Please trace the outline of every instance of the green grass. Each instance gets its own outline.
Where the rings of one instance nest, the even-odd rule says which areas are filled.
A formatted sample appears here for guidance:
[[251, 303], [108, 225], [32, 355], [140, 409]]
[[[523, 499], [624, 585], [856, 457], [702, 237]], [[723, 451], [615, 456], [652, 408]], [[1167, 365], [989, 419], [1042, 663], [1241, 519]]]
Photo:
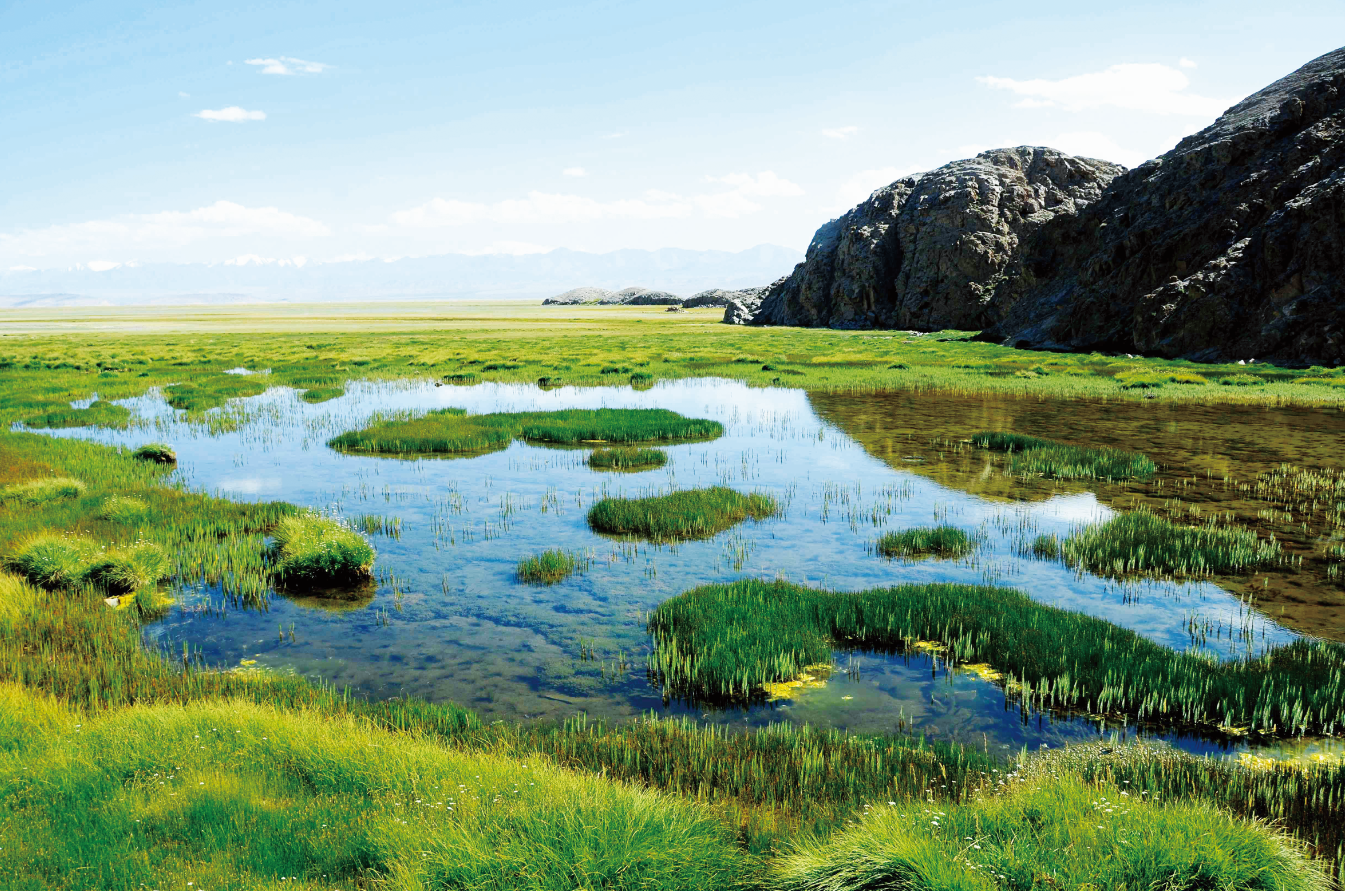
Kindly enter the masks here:
[[692, 441], [716, 438], [724, 432], [719, 422], [686, 418], [672, 411], [660, 409], [574, 409], [549, 412], [494, 413], [468, 416], [462, 409], [435, 410], [417, 418], [380, 420], [361, 430], [344, 433], [330, 440], [328, 445], [344, 451], [373, 454], [420, 453], [478, 453], [507, 446], [513, 439], [570, 446], [588, 442], [638, 443]]
[[137, 707], [93, 718], [5, 686], [0, 761], [4, 848], [0, 884], [9, 889], [178, 887], [271, 889], [340, 887], [516, 889], [568, 891], [577, 888], [641, 891], [739, 886], [759, 873], [755, 860], [738, 852], [732, 833], [708, 808], [670, 796], [564, 770], [541, 760], [457, 751], [417, 737], [375, 729], [349, 719], [325, 717], [244, 702]]
[[991, 891], [1004, 888], [1153, 889], [1224, 889], [1228, 891], [1326, 891], [1332, 886], [1319, 865], [1310, 861], [1304, 847], [1263, 824], [1236, 818], [1203, 804], [1152, 801], [1113, 784], [1087, 785], [1071, 778], [1024, 780], [1012, 776], [1010, 792], [960, 804], [902, 802], [876, 806], [858, 824], [825, 841], [805, 842], [773, 868], [769, 886], [780, 891], [870, 891], [889, 888], [928, 891]]
[[119, 429], [127, 427], [131, 418], [131, 412], [125, 407], [99, 399], [86, 408], [78, 409], [64, 406], [26, 418], [23, 423], [28, 427], [35, 429], [54, 429], [93, 426], [100, 426]]
[[659, 449], [618, 449], [597, 449], [590, 454], [587, 463], [589, 467], [596, 470], [639, 471], [663, 467], [667, 461], [667, 453]]
[[137, 448], [131, 455], [137, 460], [161, 464], [174, 464], [177, 460], [176, 453], [170, 446], [160, 443], [150, 443]]
[[105, 499], [98, 513], [98, 518], [121, 524], [134, 524], [142, 522], [148, 519], [150, 513], [149, 508], [144, 500], [130, 496], [112, 495]]
[[950, 584], [907, 585], [841, 593], [776, 582], [748, 580], [696, 588], [658, 606], [647, 623], [653, 644], [651, 671], [675, 694], [715, 700], [749, 700], [766, 684], [794, 679], [807, 665], [830, 661], [835, 648], [903, 650], [920, 640], [942, 644], [947, 658], [960, 663], [983, 663], [1003, 674], [1006, 685], [1029, 703], [1180, 725], [1213, 725], [1282, 733], [1330, 733], [1340, 729], [1345, 707], [1345, 645], [1304, 640], [1272, 649], [1260, 657], [1218, 662], [1198, 654], [1175, 651], [1110, 622], [1038, 603], [1014, 589]]
[[974, 435], [971, 440], [977, 448], [1008, 452], [1010, 470], [1015, 473], [1040, 475], [1057, 479], [1090, 479], [1112, 481], [1149, 479], [1156, 471], [1155, 463], [1145, 455], [1115, 448], [1096, 448], [1073, 446], [1035, 437], [1001, 432], [982, 432]]
[[375, 552], [364, 538], [336, 519], [311, 513], [302, 513], [280, 519], [272, 531], [276, 578], [289, 587], [309, 585], [350, 584], [370, 578]]
[[60, 500], [77, 499], [85, 493], [87, 486], [83, 481], [69, 477], [50, 477], [6, 485], [0, 489], [0, 504], [11, 505], [37, 505]]
[[1084, 527], [1058, 543], [1058, 552], [1069, 565], [1082, 567], [1096, 574], [1119, 577], [1135, 574], [1189, 576], [1196, 577], [1240, 572], [1276, 562], [1281, 555], [1281, 546], [1273, 539], [1263, 539], [1250, 529], [1209, 525], [1194, 527], [1175, 524], [1145, 509], [1120, 514], [1105, 522]]
[[517, 578], [523, 583], [549, 585], [558, 583], [576, 572], [584, 572], [591, 561], [581, 554], [556, 549], [552, 549], [519, 562], [516, 572]]
[[588, 524], [596, 531], [617, 535], [630, 535], [657, 541], [670, 541], [710, 537], [748, 519], [763, 520], [779, 512], [779, 505], [773, 497], [760, 493], [745, 494], [724, 486], [678, 491], [664, 495], [639, 498], [606, 498], [599, 501], [588, 511]]
[[1241, 387], [1252, 386], [1264, 386], [1267, 382], [1264, 378], [1248, 374], [1232, 374], [1220, 378], [1218, 382], [1220, 385]]
[[346, 387], [342, 386], [328, 386], [314, 387], [304, 390], [298, 397], [303, 401], [310, 404], [318, 404], [332, 400], [344, 395]]
[[91, 541], [77, 536], [42, 533], [25, 540], [5, 558], [5, 568], [32, 584], [48, 590], [56, 590], [75, 586], [83, 580], [88, 562], [96, 547]]
[[164, 394], [170, 407], [191, 412], [201, 412], [224, 405], [230, 399], [256, 396], [266, 391], [265, 378], [240, 375], [220, 375], [201, 378], [186, 382], [173, 383], [164, 388]]
[[123, 596], [136, 593], [153, 586], [159, 581], [169, 575], [169, 563], [162, 549], [157, 545], [150, 542], [139, 542], [131, 546], [100, 552], [84, 570], [83, 579], [112, 596]]
[[877, 540], [876, 549], [880, 555], [891, 558], [909, 558], [927, 556], [935, 556], [941, 558], [961, 558], [975, 550], [975, 544], [965, 531], [953, 526], [944, 525], [936, 527], [921, 527], [886, 533]]

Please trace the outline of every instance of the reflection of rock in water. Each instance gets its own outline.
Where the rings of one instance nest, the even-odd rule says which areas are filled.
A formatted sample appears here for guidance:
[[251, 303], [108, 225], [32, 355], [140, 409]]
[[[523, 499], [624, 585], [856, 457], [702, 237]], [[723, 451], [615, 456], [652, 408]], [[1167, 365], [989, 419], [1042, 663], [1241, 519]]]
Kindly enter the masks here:
[[372, 603], [377, 591], [377, 585], [372, 579], [355, 585], [327, 587], [306, 587], [302, 590], [282, 591], [289, 601], [300, 607], [336, 613], [351, 612], [366, 608]]

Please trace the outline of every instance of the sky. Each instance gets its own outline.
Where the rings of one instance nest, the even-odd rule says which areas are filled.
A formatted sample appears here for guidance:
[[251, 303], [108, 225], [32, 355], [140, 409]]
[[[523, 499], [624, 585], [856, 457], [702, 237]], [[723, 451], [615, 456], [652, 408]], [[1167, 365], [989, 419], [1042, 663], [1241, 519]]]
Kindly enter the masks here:
[[1244, 0], [1064, 4], [832, 2], [529, 3], [285, 2], [261, 3], [4, 2], [0, 15], [0, 271], [161, 263], [317, 263], [454, 253], [533, 253], [561, 247], [594, 252], [672, 247], [737, 251], [765, 243], [803, 250], [817, 227], [893, 180], [995, 147], [1035, 143], [1132, 166], [1167, 150], [1238, 100], [1345, 41], [1345, 3]]

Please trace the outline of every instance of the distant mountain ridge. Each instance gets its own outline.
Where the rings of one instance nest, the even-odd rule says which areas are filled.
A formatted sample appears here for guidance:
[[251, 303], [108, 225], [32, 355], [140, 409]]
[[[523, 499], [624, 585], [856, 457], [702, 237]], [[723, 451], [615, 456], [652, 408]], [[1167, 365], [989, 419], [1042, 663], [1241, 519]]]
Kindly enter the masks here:
[[517, 256], [449, 254], [392, 261], [372, 260], [296, 265], [150, 264], [95, 271], [88, 269], [13, 270], [0, 273], [0, 306], [52, 306], [199, 303], [294, 302], [476, 298], [548, 298], [582, 280], [600, 288], [618, 289], [636, 280], [656, 289], [679, 293], [692, 293], [716, 287], [747, 287], [777, 278], [802, 258], [800, 251], [773, 245], [761, 245], [739, 252], [678, 249], [641, 250], [628, 249], [599, 254], [563, 249]]

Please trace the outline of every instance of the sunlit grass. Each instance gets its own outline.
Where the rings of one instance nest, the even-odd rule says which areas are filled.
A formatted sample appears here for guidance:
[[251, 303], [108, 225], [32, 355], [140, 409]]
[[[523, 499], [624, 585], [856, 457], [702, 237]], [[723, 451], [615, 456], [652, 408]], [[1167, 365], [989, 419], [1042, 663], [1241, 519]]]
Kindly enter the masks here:
[[876, 545], [877, 553], [890, 558], [911, 558], [925, 556], [933, 556], [941, 558], [960, 558], [975, 550], [975, 543], [965, 531], [953, 526], [943, 525], [936, 527], [920, 527], [887, 533], [879, 538]]
[[276, 576], [287, 586], [310, 584], [348, 584], [369, 578], [375, 555], [373, 549], [364, 538], [336, 519], [311, 513], [302, 513], [280, 519], [272, 531]]
[[977, 448], [1009, 452], [1009, 465], [1012, 473], [1035, 474], [1058, 479], [1093, 479], [1111, 481], [1148, 479], [1157, 470], [1154, 462], [1145, 455], [1114, 448], [1098, 448], [1075, 446], [1030, 436], [999, 432], [982, 432], [974, 435], [971, 440]]
[[587, 460], [588, 466], [596, 470], [637, 471], [660, 468], [667, 463], [667, 453], [659, 449], [597, 449], [592, 452]]
[[168, 445], [160, 443], [151, 443], [140, 446], [132, 453], [132, 457], [138, 460], [161, 464], [174, 464], [177, 459], [175, 451]]
[[164, 388], [164, 394], [170, 407], [194, 412], [201, 412], [224, 405], [229, 399], [255, 396], [264, 392], [266, 388], [265, 379], [253, 376], [235, 375], [219, 375], [199, 378], [172, 384]]
[[657, 541], [670, 541], [710, 537], [748, 519], [763, 520], [779, 512], [778, 502], [771, 496], [761, 493], [741, 493], [728, 487], [715, 486], [709, 488], [678, 491], [664, 495], [639, 498], [605, 498], [596, 503], [587, 513], [589, 525], [597, 531], [617, 535], [630, 535]]
[[99, 399], [85, 408], [59, 407], [24, 419], [25, 426], [35, 429], [52, 429], [95, 426], [114, 428], [126, 428], [131, 418], [131, 412], [125, 407]]
[[33, 506], [60, 500], [75, 499], [81, 497], [88, 488], [82, 480], [69, 477], [51, 477], [10, 484], [0, 488], [0, 504]]
[[576, 572], [582, 572], [586, 570], [590, 562], [588, 558], [581, 554], [556, 549], [552, 549], [521, 561], [517, 566], [516, 575], [522, 583], [549, 585], [558, 583]]
[[[1056, 544], [1054, 549], [1071, 565], [1080, 566], [1096, 574], [1121, 577], [1132, 574], [1195, 576], [1241, 572], [1259, 566], [1273, 563], [1281, 556], [1281, 545], [1273, 539], [1263, 539], [1250, 529], [1215, 525], [1189, 526], [1175, 524], [1145, 509], [1120, 514], [1105, 522], [1083, 527]], [[1051, 543], [1043, 542], [1033, 547], [1043, 556], [1053, 556]]]
[[332, 400], [344, 395], [345, 391], [344, 386], [325, 386], [309, 388], [303, 391], [298, 397], [303, 401], [310, 404], [318, 404]]

